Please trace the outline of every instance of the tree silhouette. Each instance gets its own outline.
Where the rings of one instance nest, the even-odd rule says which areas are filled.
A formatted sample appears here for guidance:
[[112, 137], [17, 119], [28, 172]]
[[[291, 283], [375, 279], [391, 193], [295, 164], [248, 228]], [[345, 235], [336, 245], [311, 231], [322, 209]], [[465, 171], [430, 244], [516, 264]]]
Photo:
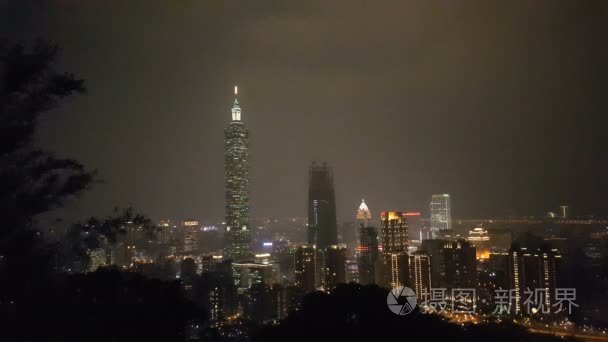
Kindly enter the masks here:
[[[21, 45], [11, 45], [0, 41], [0, 209], [0, 303], [0, 341], [131, 341], [135, 340], [156, 341], [185, 341], [190, 323], [199, 321], [194, 304], [186, 300], [179, 283], [148, 279], [136, 273], [113, 270], [100, 270], [94, 273], [72, 275], [55, 272], [52, 261], [56, 252], [46, 244], [36, 229], [35, 216], [61, 206], [68, 200], [80, 194], [96, 181], [96, 172], [87, 171], [79, 162], [71, 159], [59, 158], [33, 144], [33, 138], [40, 116], [58, 107], [65, 98], [85, 91], [83, 81], [68, 73], [59, 73], [54, 69], [59, 50], [57, 46], [38, 40], [30, 50]], [[103, 219], [92, 218], [71, 228], [72, 237], [91, 236], [78, 247], [93, 246], [102, 235], [112, 242], [124, 234], [126, 223], [153, 233], [150, 220], [128, 208], [115, 211], [114, 215]]]
[[59, 73], [54, 69], [59, 50], [57, 46], [38, 40], [30, 50], [21, 45], [10, 46], [6, 43], [0, 43], [0, 205], [3, 209], [0, 215], [2, 226], [0, 230], [0, 239], [18, 230], [29, 227], [33, 218], [37, 215], [59, 206], [67, 199], [79, 194], [89, 186], [95, 178], [95, 172], [89, 172], [77, 161], [58, 157], [33, 145], [32, 140], [40, 116], [58, 107], [62, 100], [76, 93], [84, 93], [84, 81], [68, 73]]

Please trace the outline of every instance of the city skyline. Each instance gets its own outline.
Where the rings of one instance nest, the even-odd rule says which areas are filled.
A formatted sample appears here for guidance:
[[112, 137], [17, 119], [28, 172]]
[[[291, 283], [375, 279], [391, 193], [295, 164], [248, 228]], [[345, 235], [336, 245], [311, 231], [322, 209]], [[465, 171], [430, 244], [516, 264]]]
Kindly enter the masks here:
[[603, 148], [608, 121], [605, 91], [608, 81], [608, 2], [556, 0], [493, 2], [481, 0], [427, 2], [423, 0], [387, 2], [353, 1], [152, 1], [0, 0], [0, 208], [0, 279], [0, 310], [11, 328], [0, 332], [0, 340], [241, 342], [308, 341], [339, 338], [350, 342], [393, 339], [397, 330], [410, 339], [446, 339], [452, 341], [608, 341], [608, 176], [608, 152]]

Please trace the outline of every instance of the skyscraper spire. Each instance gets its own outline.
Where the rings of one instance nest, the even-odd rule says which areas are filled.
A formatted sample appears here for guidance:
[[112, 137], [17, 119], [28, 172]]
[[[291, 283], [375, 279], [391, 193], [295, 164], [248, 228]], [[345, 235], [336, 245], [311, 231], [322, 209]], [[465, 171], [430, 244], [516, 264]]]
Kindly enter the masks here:
[[241, 121], [241, 108], [240, 106], [237, 98], [238, 94], [238, 87], [236, 84], [234, 87], [234, 92], [235, 98], [231, 112], [232, 112], [232, 121]]

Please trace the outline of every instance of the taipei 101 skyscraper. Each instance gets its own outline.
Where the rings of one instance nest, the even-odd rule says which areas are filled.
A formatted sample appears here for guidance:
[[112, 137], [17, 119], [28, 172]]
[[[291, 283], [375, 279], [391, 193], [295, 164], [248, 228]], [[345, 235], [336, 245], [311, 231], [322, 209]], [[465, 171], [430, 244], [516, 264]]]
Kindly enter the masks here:
[[249, 142], [249, 133], [247, 127], [241, 120], [242, 111], [237, 98], [238, 89], [235, 85], [235, 99], [231, 110], [232, 120], [224, 131], [225, 137], [225, 217], [226, 225], [224, 235], [223, 253], [224, 259], [231, 259], [235, 261], [243, 261], [251, 258], [250, 242], [251, 238], [249, 223], [249, 156], [248, 152]]

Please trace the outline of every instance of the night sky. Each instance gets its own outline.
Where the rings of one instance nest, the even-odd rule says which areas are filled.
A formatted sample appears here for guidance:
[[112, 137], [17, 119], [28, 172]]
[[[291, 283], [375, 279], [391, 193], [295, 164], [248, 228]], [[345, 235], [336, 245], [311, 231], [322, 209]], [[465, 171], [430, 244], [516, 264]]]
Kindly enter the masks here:
[[431, 193], [451, 193], [454, 217], [478, 217], [516, 215], [540, 215], [568, 203], [574, 212], [608, 214], [608, 155], [606, 139], [608, 106], [608, 1], [358, 1], [102, 1], [68, 0], [58, 1], [0, 0], [0, 37], [26, 42], [40, 36], [63, 47], [60, 68], [86, 79], [88, 94], [70, 99], [62, 108], [46, 115], [40, 127], [39, 144], [59, 155], [76, 158], [92, 169], [98, 169], [103, 182], [68, 207], [69, 216], [103, 215], [115, 206], [133, 205], [152, 217], [217, 219], [223, 216], [223, 131], [230, 119], [233, 85], [238, 83], [244, 120], [251, 130], [252, 217], [306, 217], [307, 173], [311, 160], [326, 160], [334, 167], [338, 217], [351, 220], [363, 196], [375, 214], [382, 209], [421, 210], [427, 214]]

